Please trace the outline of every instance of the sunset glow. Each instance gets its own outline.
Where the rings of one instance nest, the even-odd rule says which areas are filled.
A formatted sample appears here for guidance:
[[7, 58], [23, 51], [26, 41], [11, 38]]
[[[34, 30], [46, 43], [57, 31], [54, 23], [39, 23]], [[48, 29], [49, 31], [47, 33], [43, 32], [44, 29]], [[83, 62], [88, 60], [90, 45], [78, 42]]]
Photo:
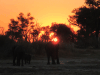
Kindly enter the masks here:
[[[40, 26], [47, 26], [49, 25], [50, 27], [52, 22], [60, 23], [64, 23], [68, 24], [67, 18], [69, 17], [67, 16], [72, 14], [71, 11], [75, 8], [77, 8], [83, 5], [84, 5], [85, 0], [0, 0], [0, 26], [3, 27], [4, 27], [5, 31], [8, 29], [8, 24], [10, 23], [10, 19], [12, 19], [12, 18], [16, 20], [18, 15], [19, 15], [20, 12], [24, 13], [25, 17], [27, 14], [27, 13], [31, 13], [31, 16], [35, 18], [34, 22], [35, 21], [36, 23], [36, 21], [40, 24], [42, 25]], [[77, 30], [77, 28], [74, 29]]]
[[59, 39], [57, 37], [53, 37], [51, 40], [53, 44], [58, 44], [59, 43]]
[[57, 38], [53, 38], [52, 41], [57, 42], [59, 40]]
[[42, 35], [46, 33], [43, 31], [42, 30], [38, 36], [39, 41], [40, 40]]
[[[38, 23], [40, 27], [44, 27], [49, 26], [51, 27], [52, 23], [56, 22], [57, 24], [61, 23], [64, 24], [69, 25], [69, 23], [67, 19], [70, 18], [67, 16], [72, 15], [73, 15], [72, 11], [74, 8], [78, 8], [83, 5], [84, 5], [85, 0], [68, 0], [70, 1], [66, 0], [0, 0], [0, 27], [4, 27], [4, 31], [7, 31], [8, 30], [8, 26], [10, 22], [11, 23], [10, 19], [13, 19], [17, 21], [19, 20], [17, 18], [21, 12], [25, 15], [23, 16], [27, 18], [27, 13], [30, 13], [32, 17], [34, 17], [33, 21], [34, 23]], [[71, 27], [73, 32], [74, 29], [75, 33], [78, 29], [79, 31], [79, 27], [74, 26], [70, 25], [70, 29]], [[41, 36], [45, 34], [45, 31], [42, 30], [42, 32], [41, 30], [37, 38], [40, 39], [41, 39]], [[52, 31], [49, 35], [49, 39], [50, 38], [52, 39], [54, 35], [54, 34]]]
[[73, 28], [75, 32], [80, 29], [78, 26], [75, 26], [71, 25], [71, 28]]
[[51, 32], [49, 36], [50, 38], [55, 34], [53, 32], [52, 33]]

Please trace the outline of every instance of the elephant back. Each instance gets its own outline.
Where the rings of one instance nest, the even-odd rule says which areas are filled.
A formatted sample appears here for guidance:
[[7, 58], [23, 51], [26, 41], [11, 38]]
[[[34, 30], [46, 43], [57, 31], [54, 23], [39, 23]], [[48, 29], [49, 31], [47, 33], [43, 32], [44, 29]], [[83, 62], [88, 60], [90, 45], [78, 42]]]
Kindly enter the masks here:
[[25, 54], [24, 49], [22, 46], [18, 45], [16, 46], [14, 46], [13, 49], [13, 55], [20, 56], [18, 55], [23, 56]]
[[45, 47], [45, 50], [48, 51], [58, 50], [59, 48], [59, 44], [53, 44], [53, 42], [51, 41], [47, 43]]

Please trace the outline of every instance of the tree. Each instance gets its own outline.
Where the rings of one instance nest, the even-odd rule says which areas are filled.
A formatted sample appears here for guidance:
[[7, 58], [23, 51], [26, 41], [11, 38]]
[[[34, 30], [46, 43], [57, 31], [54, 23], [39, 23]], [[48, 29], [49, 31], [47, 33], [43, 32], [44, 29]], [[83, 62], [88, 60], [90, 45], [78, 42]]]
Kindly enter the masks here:
[[36, 41], [38, 40], [37, 36], [38, 36], [40, 32], [36, 30], [32, 30], [34, 31], [30, 34], [32, 34], [34, 38], [33, 37], [33, 41], [34, 43], [34, 39], [35, 37]]
[[91, 7], [91, 6], [95, 6], [98, 7], [100, 5], [100, 1], [98, 0], [99, 1], [95, 0], [86, 0], [86, 2], [85, 2], [87, 5]]
[[47, 43], [50, 38], [49, 37], [49, 32], [46, 31], [44, 35], [43, 34], [41, 38], [43, 39], [41, 40], [45, 40], [45, 43], [47, 39]]
[[[24, 39], [22, 38], [25, 37], [25, 41], [27, 41], [27, 35], [29, 30], [28, 29], [29, 25], [33, 25], [35, 23], [33, 22], [32, 21], [34, 18], [30, 16], [30, 13], [27, 14], [27, 18], [23, 16], [25, 15], [22, 13], [21, 12], [17, 18], [18, 20], [17, 21], [13, 19], [11, 19], [11, 23], [9, 25], [8, 32], [7, 30], [6, 35], [10, 36], [13, 38], [11, 39], [16, 39], [16, 40], [20, 39]], [[31, 23], [30, 21], [31, 20]]]
[[0, 27], [0, 34], [3, 35], [4, 35], [4, 27]]
[[61, 40], [68, 42], [67, 41], [69, 40], [73, 42], [74, 42], [74, 34], [71, 29], [72, 28], [67, 27], [67, 25], [63, 24], [52, 24], [51, 29], [51, 31], [55, 32], [60, 39]]
[[47, 41], [51, 40], [49, 36], [51, 32], [50, 31], [50, 26], [45, 26], [47, 27], [41, 27], [41, 30], [45, 32], [42, 34], [41, 38], [42, 42], [44, 39], [45, 42], [49, 42]]
[[[79, 32], [78, 30], [79, 34], [84, 35], [85, 40], [87, 41], [94, 31], [96, 31], [95, 35], [98, 40], [98, 38], [98, 36], [100, 28], [100, 13], [99, 15], [100, 11], [100, 6], [98, 5], [100, 5], [98, 0], [97, 2], [94, 0], [86, 0], [86, 4], [89, 6], [84, 6], [73, 10], [72, 12], [76, 14], [68, 17], [70, 17], [69, 21], [71, 24], [79, 26], [81, 29]], [[97, 42], [96, 48], [98, 48], [98, 41]]]

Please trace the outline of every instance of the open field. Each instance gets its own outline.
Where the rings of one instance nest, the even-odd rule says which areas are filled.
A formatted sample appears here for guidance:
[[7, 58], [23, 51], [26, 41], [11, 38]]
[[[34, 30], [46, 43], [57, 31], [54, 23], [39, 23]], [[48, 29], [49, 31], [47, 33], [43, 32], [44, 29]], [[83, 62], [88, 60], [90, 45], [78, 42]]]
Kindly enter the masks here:
[[99, 49], [95, 50], [97, 49], [80, 49], [70, 50], [59, 49], [59, 56], [60, 64], [52, 65], [53, 64], [47, 65], [47, 60], [45, 50], [43, 50], [41, 55], [38, 55], [34, 53], [33, 56], [31, 63], [32, 64], [27, 64], [23, 66], [12, 66], [12, 57], [10, 58], [1, 58], [3, 57], [3, 53], [1, 53], [2, 57], [0, 57], [0, 75], [100, 75], [100, 51]]
[[54, 65], [50, 64], [51, 65], [46, 65], [47, 61], [47, 59], [45, 58], [43, 58], [39, 60], [32, 60], [30, 65], [28, 64], [27, 64], [23, 66], [12, 66], [12, 60], [9, 59], [5, 60], [0, 60], [0, 75], [100, 75], [100, 59], [92, 58], [60, 58], [60, 64], [58, 65], [59, 64]]

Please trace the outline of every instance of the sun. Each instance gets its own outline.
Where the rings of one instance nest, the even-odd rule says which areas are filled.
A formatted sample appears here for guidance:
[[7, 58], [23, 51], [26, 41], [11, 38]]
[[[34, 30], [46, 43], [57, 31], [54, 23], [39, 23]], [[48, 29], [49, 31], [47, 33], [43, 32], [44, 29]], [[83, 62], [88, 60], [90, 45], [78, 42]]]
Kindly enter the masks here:
[[55, 37], [51, 39], [51, 42], [55, 45], [59, 44], [59, 40], [58, 37]]
[[57, 38], [53, 38], [52, 41], [57, 42], [59, 40]]

